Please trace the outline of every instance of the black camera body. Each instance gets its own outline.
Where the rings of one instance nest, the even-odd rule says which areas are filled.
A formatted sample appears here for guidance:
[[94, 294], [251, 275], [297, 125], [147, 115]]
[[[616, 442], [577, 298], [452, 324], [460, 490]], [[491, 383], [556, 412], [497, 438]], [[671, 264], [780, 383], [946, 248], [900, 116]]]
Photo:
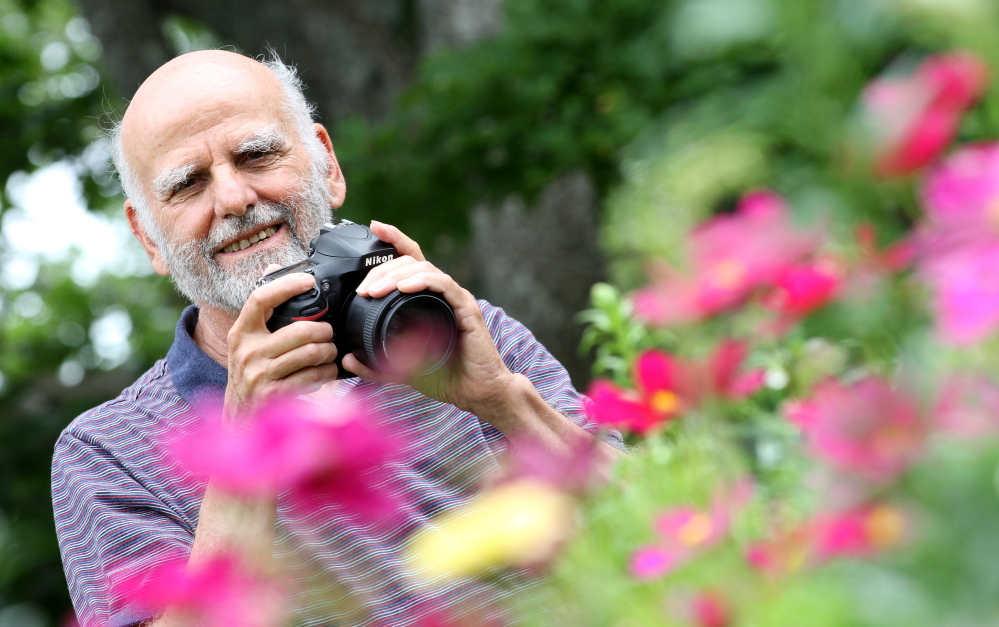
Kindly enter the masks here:
[[337, 352], [338, 380], [357, 376], [341, 368], [343, 355], [353, 353], [364, 363], [375, 370], [422, 375], [438, 369], [448, 360], [457, 341], [457, 328], [452, 308], [441, 295], [428, 290], [409, 295], [396, 290], [382, 298], [375, 299], [356, 295], [356, 289], [371, 269], [397, 257], [397, 252], [393, 246], [375, 237], [368, 227], [344, 219], [323, 226], [318, 237], [311, 241], [307, 259], [265, 275], [257, 284], [260, 285], [294, 272], [304, 272], [314, 276], [316, 284], [310, 291], [297, 295], [275, 308], [266, 326], [272, 332], [300, 320], [325, 321], [332, 325]]

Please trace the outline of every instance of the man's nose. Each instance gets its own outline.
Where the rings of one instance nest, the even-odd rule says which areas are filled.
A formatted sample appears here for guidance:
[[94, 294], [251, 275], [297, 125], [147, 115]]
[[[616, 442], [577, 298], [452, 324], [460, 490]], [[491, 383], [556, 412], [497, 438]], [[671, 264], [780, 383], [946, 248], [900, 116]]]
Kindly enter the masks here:
[[230, 167], [220, 167], [213, 174], [213, 179], [215, 210], [218, 218], [222, 219], [231, 215], [242, 216], [258, 202], [257, 194], [243, 175], [235, 169]]

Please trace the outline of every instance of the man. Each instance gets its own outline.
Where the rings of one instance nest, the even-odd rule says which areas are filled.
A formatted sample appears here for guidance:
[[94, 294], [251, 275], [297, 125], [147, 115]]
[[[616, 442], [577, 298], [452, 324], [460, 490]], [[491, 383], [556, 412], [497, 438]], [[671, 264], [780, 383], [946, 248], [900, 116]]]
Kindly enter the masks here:
[[[241, 543], [273, 544], [274, 536], [303, 532], [320, 546], [319, 567], [334, 574], [361, 567], [365, 580], [347, 591], [366, 600], [366, 623], [406, 624], [425, 592], [409, 587], [399, 549], [408, 534], [432, 516], [465, 503], [507, 439], [529, 438], [557, 457], [566, 457], [593, 438], [585, 429], [580, 399], [563, 370], [523, 327], [486, 303], [481, 303], [425, 259], [418, 245], [394, 227], [372, 222], [374, 235], [394, 245], [401, 256], [370, 271], [357, 293], [377, 299], [397, 288], [408, 293], [429, 289], [442, 294], [454, 309], [460, 339], [444, 376], [407, 382], [420, 390], [398, 384], [347, 354], [341, 364], [361, 378], [338, 382], [331, 325], [303, 320], [270, 334], [265, 325], [274, 307], [313, 286], [313, 277], [296, 272], [254, 289], [255, 281], [267, 270], [303, 259], [309, 241], [344, 199], [347, 188], [326, 129], [314, 122], [293, 71], [277, 61], [264, 64], [227, 51], [203, 51], [180, 56], [158, 69], [139, 87], [111, 141], [126, 198], [125, 212], [156, 273], [169, 277], [196, 306], [184, 311], [171, 352], [117, 398], [76, 418], [58, 439], [53, 466], [53, 499], [63, 561], [77, 613], [83, 625], [180, 624], [171, 611], [153, 617], [129, 604], [110, 582], [182, 551], [195, 566]], [[192, 491], [164, 460], [160, 439], [169, 430], [194, 424], [197, 402], [218, 394], [227, 422], [236, 425], [272, 396], [314, 392], [324, 386], [367, 399], [418, 445], [401, 490], [418, 501], [393, 531], [377, 532], [344, 516], [331, 515], [319, 521], [297, 521], [274, 500], [235, 500], [211, 482]], [[479, 598], [482, 592], [469, 583], [447, 590], [448, 599]], [[609, 460], [614, 451], [601, 442], [597, 449]]]

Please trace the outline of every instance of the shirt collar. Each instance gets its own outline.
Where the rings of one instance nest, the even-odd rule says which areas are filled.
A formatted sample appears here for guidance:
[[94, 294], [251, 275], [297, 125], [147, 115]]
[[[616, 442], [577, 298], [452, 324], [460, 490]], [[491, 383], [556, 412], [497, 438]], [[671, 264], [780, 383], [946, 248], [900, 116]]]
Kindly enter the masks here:
[[167, 364], [174, 384], [181, 396], [189, 403], [196, 406], [207, 404], [220, 407], [224, 396], [228, 378], [228, 371], [205, 353], [195, 342], [192, 337], [198, 318], [198, 309], [192, 304], [184, 310], [176, 328], [175, 339], [166, 357]]

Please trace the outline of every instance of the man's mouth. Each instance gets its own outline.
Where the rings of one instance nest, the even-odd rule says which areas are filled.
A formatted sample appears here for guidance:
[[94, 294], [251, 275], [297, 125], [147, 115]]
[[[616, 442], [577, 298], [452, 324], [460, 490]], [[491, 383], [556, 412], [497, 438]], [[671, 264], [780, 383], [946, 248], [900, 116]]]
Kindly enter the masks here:
[[246, 238], [241, 239], [216, 251], [223, 253], [230, 253], [239, 251], [250, 247], [262, 241], [275, 234], [281, 228], [280, 224], [267, 227], [252, 235]]

